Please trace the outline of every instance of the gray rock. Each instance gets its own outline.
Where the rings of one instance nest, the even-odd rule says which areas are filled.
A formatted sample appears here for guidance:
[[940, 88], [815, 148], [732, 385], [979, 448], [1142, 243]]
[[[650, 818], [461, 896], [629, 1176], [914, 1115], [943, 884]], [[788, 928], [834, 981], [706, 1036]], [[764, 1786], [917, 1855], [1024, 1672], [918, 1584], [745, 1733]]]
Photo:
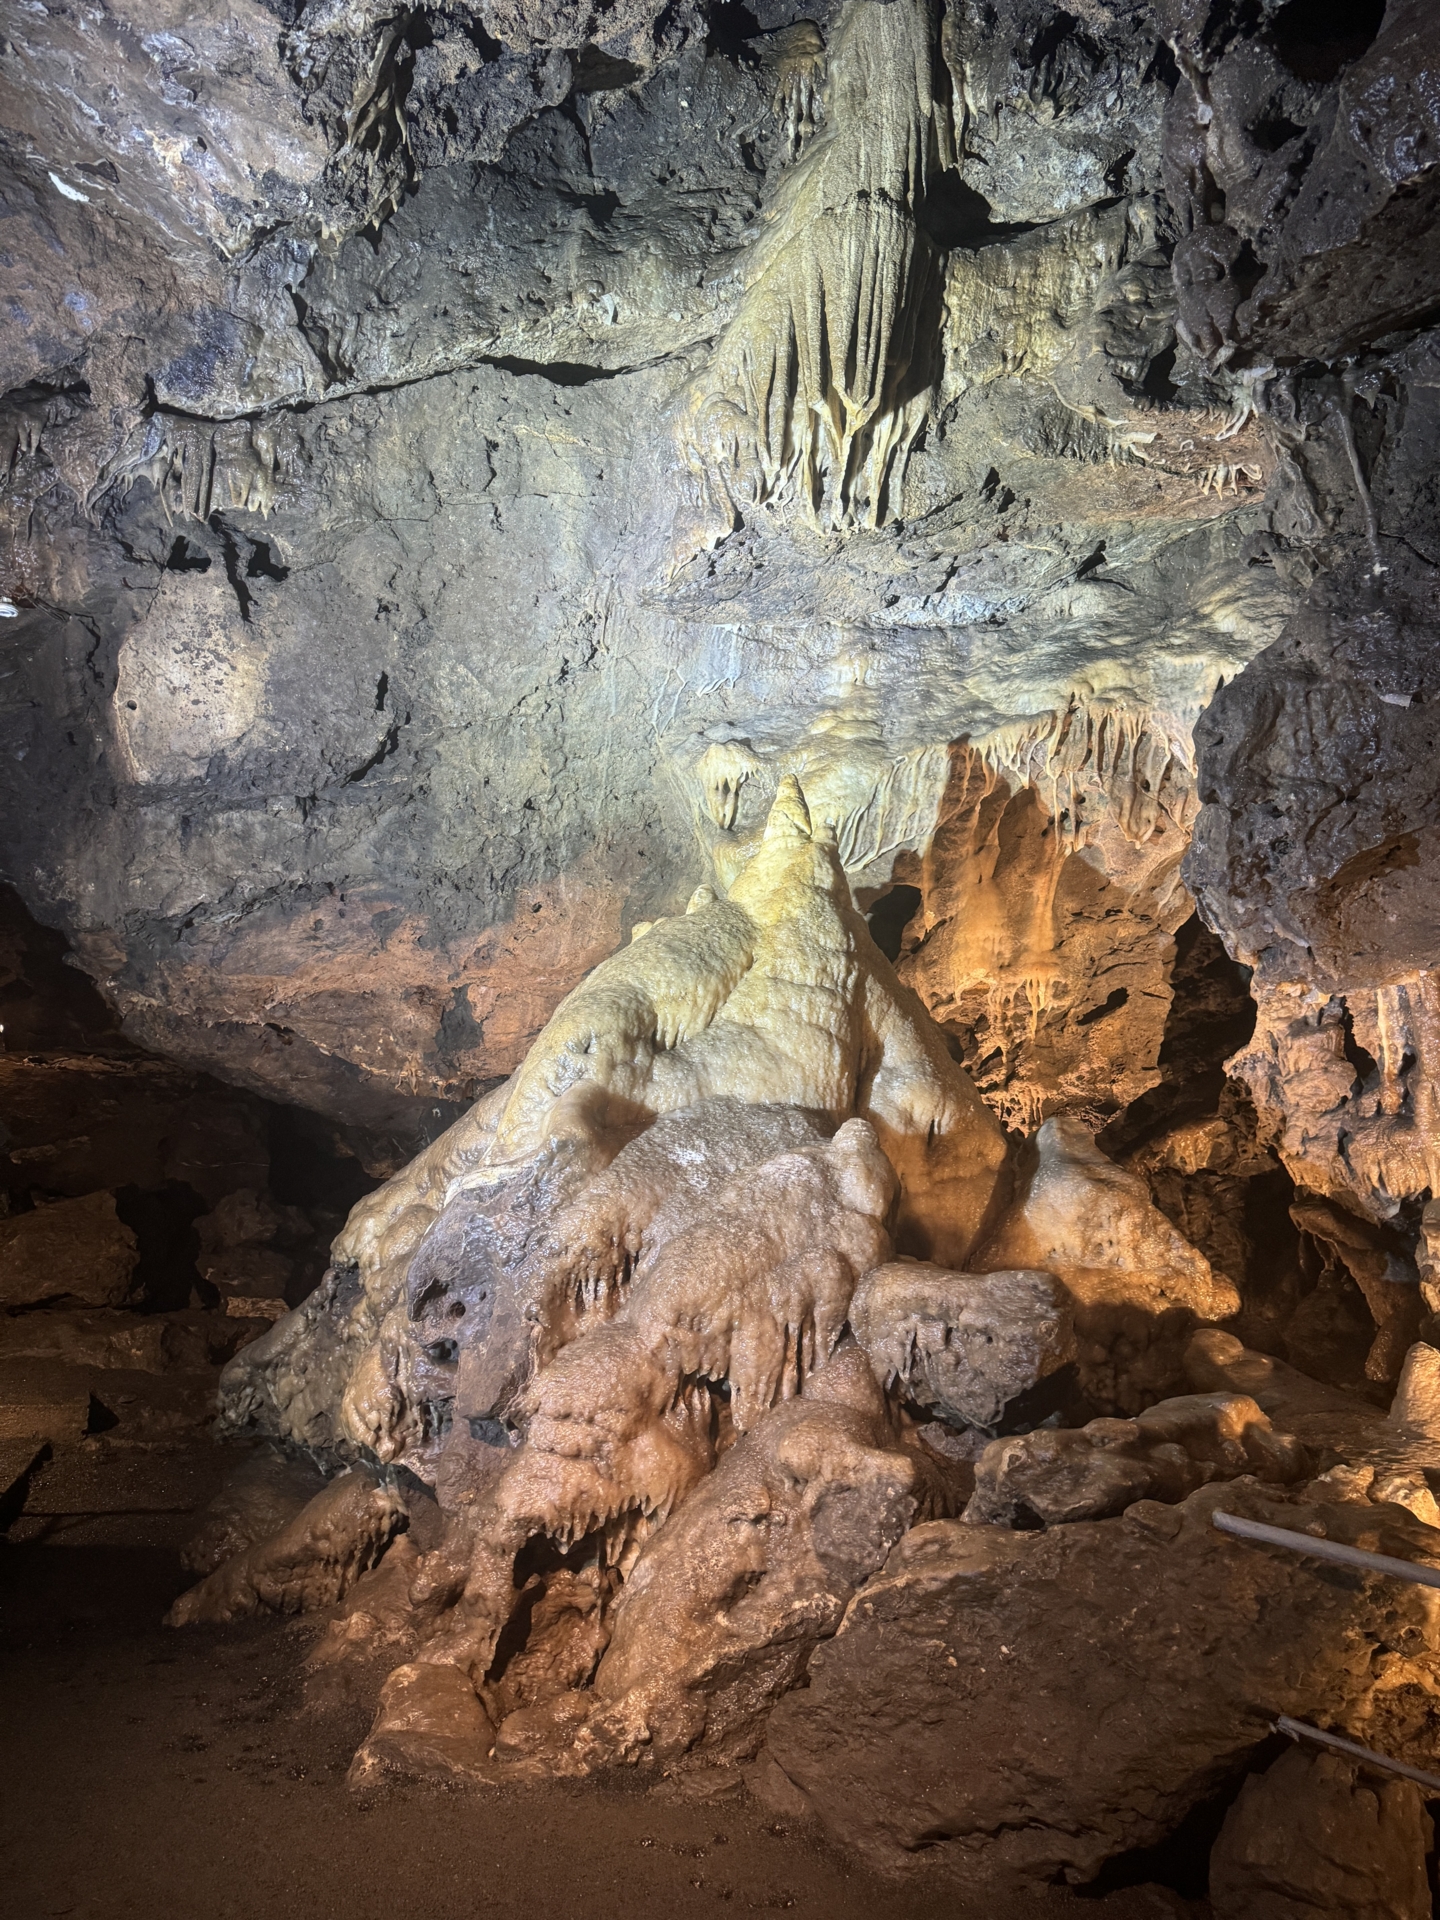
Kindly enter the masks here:
[[901, 1259], [875, 1269], [860, 1282], [851, 1303], [850, 1322], [883, 1387], [895, 1386], [950, 1425], [994, 1428], [1008, 1404], [1074, 1359], [1071, 1298], [1052, 1274], [1035, 1271], [1006, 1271], [983, 1274], [956, 1273], [929, 1263]]

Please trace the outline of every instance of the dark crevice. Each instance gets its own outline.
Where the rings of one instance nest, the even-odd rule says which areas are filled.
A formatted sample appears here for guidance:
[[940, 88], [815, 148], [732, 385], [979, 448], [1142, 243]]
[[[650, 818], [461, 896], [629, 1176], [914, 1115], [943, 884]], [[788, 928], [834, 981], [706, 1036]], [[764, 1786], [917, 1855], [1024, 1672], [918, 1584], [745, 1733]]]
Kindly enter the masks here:
[[242, 566], [239, 543], [219, 514], [211, 514], [209, 526], [220, 537], [226, 574], [235, 596], [242, 621], [248, 624], [254, 597], [246, 581], [245, 570]]
[[1274, 15], [1266, 35], [1281, 62], [1300, 79], [1315, 83], [1328, 84], [1370, 48], [1382, 28], [1387, 0], [1290, 0]]
[[177, 536], [163, 564], [167, 571], [207, 571], [212, 564], [212, 555], [183, 536]]
[[398, 750], [400, 739], [400, 725], [397, 721], [388, 729], [378, 747], [363, 764], [346, 775], [343, 784], [347, 785], [356, 784]]
[[1076, 1023], [1079, 1026], [1087, 1026], [1097, 1022], [1127, 1005], [1129, 997], [1127, 989], [1122, 986], [1113, 990], [1102, 1004], [1091, 1009], [1079, 1017]]
[[287, 580], [290, 569], [276, 560], [272, 546], [268, 541], [250, 539], [251, 553], [245, 569], [247, 578], [252, 579], [264, 577], [278, 582]]
[[868, 920], [871, 936], [879, 950], [893, 963], [899, 959], [905, 930], [921, 906], [922, 898], [920, 888], [907, 884], [895, 884], [869, 909]]
[[624, 367], [611, 369], [570, 362], [539, 362], [512, 356], [483, 356], [479, 362], [520, 376], [541, 376], [560, 386], [578, 386], [613, 379], [634, 369]]

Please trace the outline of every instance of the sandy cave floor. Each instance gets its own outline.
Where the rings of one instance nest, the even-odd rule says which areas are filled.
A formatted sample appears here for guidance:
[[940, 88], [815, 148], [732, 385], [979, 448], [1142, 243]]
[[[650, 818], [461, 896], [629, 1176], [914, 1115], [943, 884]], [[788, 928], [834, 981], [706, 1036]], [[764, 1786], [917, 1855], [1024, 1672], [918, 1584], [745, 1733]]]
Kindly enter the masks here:
[[950, 1893], [874, 1882], [734, 1788], [709, 1802], [594, 1784], [474, 1792], [403, 1783], [360, 1798], [345, 1787], [346, 1767], [371, 1717], [364, 1698], [307, 1698], [302, 1665], [314, 1628], [268, 1621], [220, 1629], [164, 1630], [160, 1616], [186, 1582], [177, 1550], [234, 1454], [207, 1443], [162, 1456], [121, 1452], [94, 1441], [61, 1452], [33, 1473], [25, 1506], [0, 1548], [0, 1911], [19, 1920], [65, 1915], [71, 1920], [394, 1920], [511, 1920], [581, 1920], [782, 1911], [834, 1920], [1081, 1920], [1152, 1920], [1209, 1911], [1158, 1887], [1130, 1887], [1098, 1899], [1057, 1889], [1000, 1909], [990, 1900], [958, 1907]]

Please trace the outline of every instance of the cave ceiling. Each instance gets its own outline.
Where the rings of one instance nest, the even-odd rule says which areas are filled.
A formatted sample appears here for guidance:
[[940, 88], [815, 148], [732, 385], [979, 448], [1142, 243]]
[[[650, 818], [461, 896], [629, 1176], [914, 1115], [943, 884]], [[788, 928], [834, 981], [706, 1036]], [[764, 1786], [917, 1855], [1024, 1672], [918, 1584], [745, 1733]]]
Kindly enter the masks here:
[[[1434, 781], [1401, 780], [1340, 831], [1317, 794], [1359, 792], [1366, 762], [1434, 766], [1424, 693], [1435, 682], [1438, 92], [1424, 0], [1337, 9], [1316, 0], [1071, 0], [848, 0], [836, 3], [242, 0], [222, 11], [80, 0], [10, 13], [4, 29], [3, 234], [3, 747], [8, 875], [149, 1048], [357, 1128], [377, 1169], [392, 1165], [517, 1067], [563, 995], [638, 928], [741, 874], [787, 775], [831, 828], [861, 909], [907, 887], [897, 959], [1002, 1121], [1107, 1120], [1155, 1084], [1190, 891], [1256, 981], [1261, 1020], [1243, 1074], [1293, 1173], [1377, 1221], [1431, 1185], [1434, 1128], [1395, 1146], [1409, 1075], [1437, 1050], [1433, 928], [1404, 877], [1435, 859]], [[1306, 1050], [1347, 1084], [1298, 1113], [1282, 1059]], [[1355, 1071], [1374, 1080], [1370, 1144], [1353, 1156], [1344, 1106]], [[1355, 908], [1344, 874], [1381, 900], [1385, 923]], [[1299, 826], [1283, 848], [1265, 826], [1278, 804]]]

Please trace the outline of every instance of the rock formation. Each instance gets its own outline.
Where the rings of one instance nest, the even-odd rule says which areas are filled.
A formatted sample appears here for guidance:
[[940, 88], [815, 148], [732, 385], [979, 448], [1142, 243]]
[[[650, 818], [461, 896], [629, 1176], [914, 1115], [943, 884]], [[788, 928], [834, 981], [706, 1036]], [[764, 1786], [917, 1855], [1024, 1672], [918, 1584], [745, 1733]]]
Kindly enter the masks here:
[[[238, 1472], [199, 1524], [174, 1622], [313, 1614], [312, 1674], [379, 1691], [353, 1780], [417, 1770], [460, 1782], [721, 1769], [886, 1870], [962, 1880], [1092, 1878], [1219, 1816], [1211, 1903], [1414, 1902], [1417, 1807], [1268, 1740], [1283, 1712], [1433, 1770], [1436, 1636], [1422, 1593], [1218, 1535], [1218, 1507], [1429, 1564], [1440, 1539], [1440, 961], [1437, 90], [1425, 2], [824, 0], [236, 1], [222, 16], [107, 1], [6, 24], [12, 110], [0, 135], [0, 789], [11, 894], [0, 897], [0, 1430], [8, 1496], [46, 1447], [190, 1445], [214, 1393]], [[1335, 1839], [1333, 1870], [1269, 1837], [1289, 1817]], [[1409, 1864], [1384, 1881], [1382, 1828]]]

